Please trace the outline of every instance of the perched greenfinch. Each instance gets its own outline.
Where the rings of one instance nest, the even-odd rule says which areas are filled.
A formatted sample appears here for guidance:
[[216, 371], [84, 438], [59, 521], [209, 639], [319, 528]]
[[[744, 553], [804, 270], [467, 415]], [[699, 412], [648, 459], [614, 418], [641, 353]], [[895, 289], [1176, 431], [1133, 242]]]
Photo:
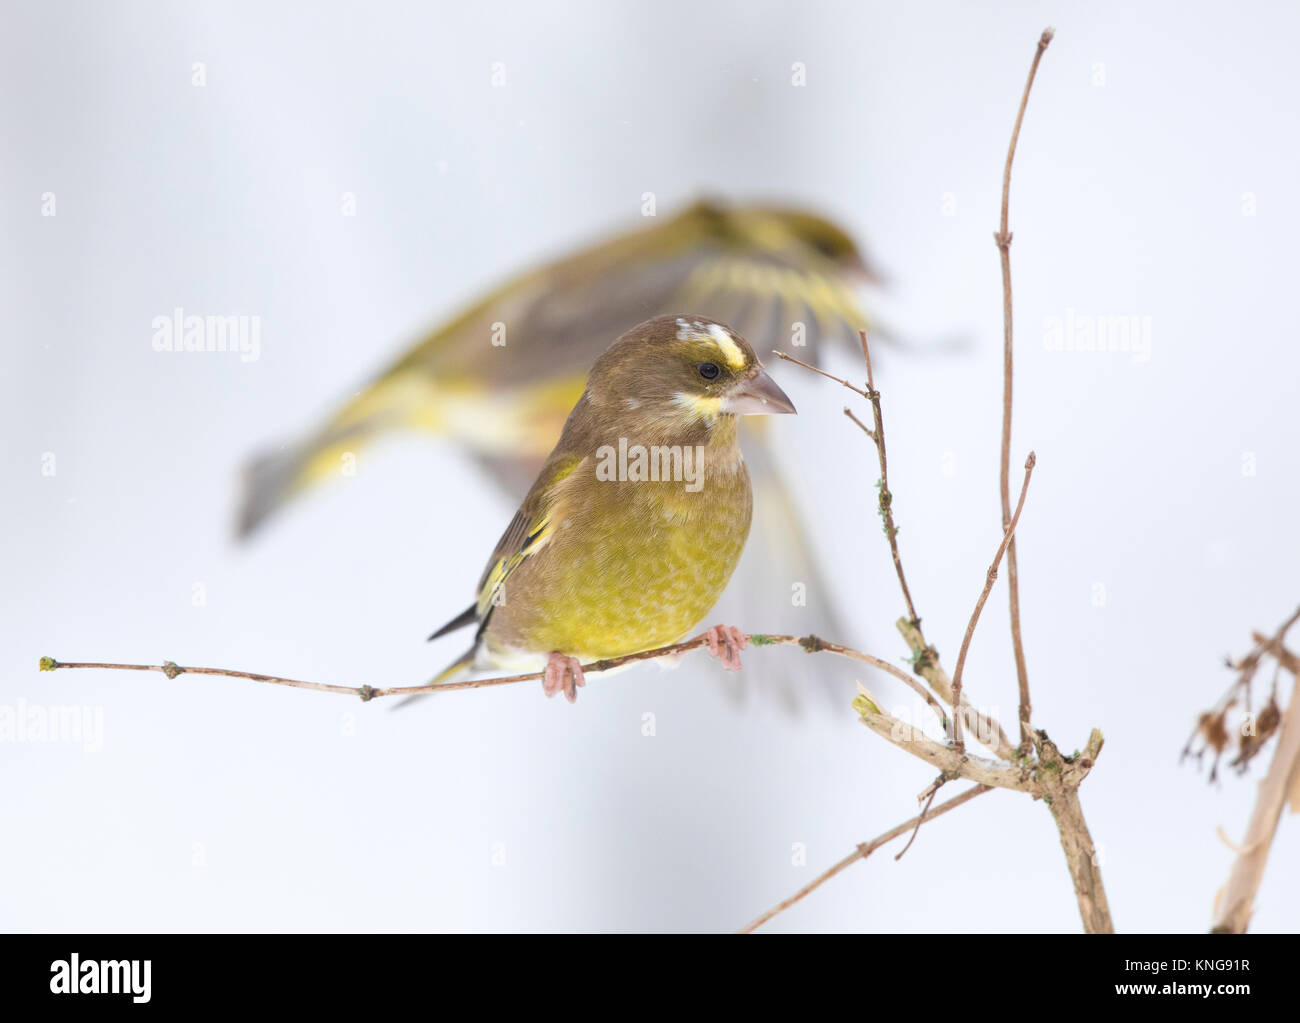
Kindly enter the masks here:
[[[753, 503], [750, 480], [738, 442], [737, 416], [796, 412], [789, 398], [768, 376], [749, 344], [731, 328], [699, 316], [669, 316], [648, 320], [621, 335], [596, 362], [557, 443], [489, 559], [473, 605], [429, 637], [436, 638], [462, 627], [476, 625], [474, 644], [434, 680], [446, 681], [474, 669], [544, 670], [543, 686], [548, 697], [562, 691], [572, 703], [584, 681], [581, 663], [671, 644], [683, 638], [713, 608], [738, 562], [749, 531]], [[738, 668], [746, 634], [733, 627], [715, 626], [709, 633], [711, 649], [728, 668]]]

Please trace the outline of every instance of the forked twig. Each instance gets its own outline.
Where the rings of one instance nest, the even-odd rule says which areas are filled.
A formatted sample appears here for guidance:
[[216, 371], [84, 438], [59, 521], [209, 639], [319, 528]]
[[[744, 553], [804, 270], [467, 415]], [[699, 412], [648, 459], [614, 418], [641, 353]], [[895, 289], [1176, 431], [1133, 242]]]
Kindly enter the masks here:
[[1014, 541], [1014, 535], [1025, 500], [1037, 455], [1031, 452], [1026, 460], [1021, 492], [1014, 514], [1007, 526], [992, 563], [986, 575], [986, 581], [967, 626], [960, 649], [952, 681], [954, 707], [954, 744], [959, 751], [964, 751], [964, 741], [962, 735], [962, 715], [960, 711], [963, 671], [970, 644], [982, 610], [997, 576], [998, 567], [1004, 553]]

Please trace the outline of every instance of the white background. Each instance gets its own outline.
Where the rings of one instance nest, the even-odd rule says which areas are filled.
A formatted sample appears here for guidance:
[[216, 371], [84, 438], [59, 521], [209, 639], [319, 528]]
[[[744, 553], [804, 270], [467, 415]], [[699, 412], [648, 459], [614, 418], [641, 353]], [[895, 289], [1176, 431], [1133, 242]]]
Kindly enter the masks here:
[[[847, 706], [858, 677], [893, 705], [910, 706], [910, 693], [827, 657], [817, 667], [841, 699], [813, 701], [793, 720], [761, 698], [734, 708], [703, 658], [667, 673], [648, 666], [589, 686], [576, 706], [546, 701], [534, 685], [445, 696], [406, 712], [230, 680], [98, 672], [36, 673], [37, 660], [181, 661], [348, 682], [421, 681], [455, 652], [422, 638], [463, 605], [512, 505], [455, 450], [414, 436], [368, 453], [357, 478], [301, 503], [247, 549], [231, 541], [236, 472], [250, 451], [309, 425], [436, 319], [505, 274], [638, 219], [642, 192], [654, 191], [662, 214], [701, 193], [806, 202], [850, 224], [888, 275], [890, 319], [919, 346], [960, 335], [963, 351], [880, 355], [901, 544], [926, 628], [950, 667], [996, 542], [1001, 310], [995, 230], [1002, 158], [1038, 31], [1055, 24], [1021, 139], [1012, 204], [1018, 349], [1015, 464], [1032, 446], [1040, 459], [1020, 532], [1024, 626], [1037, 722], [1069, 750], [1100, 725], [1108, 744], [1083, 794], [1120, 930], [1204, 930], [1232, 857], [1215, 828], [1240, 839], [1260, 772], [1213, 787], [1177, 757], [1193, 720], [1231, 681], [1221, 661], [1285, 618], [1298, 602], [1295, 289], [1298, 234], [1296, 12], [1277, 4], [654, 3], [630, 4], [6, 4], [0, 43], [0, 300], [3, 304], [2, 704], [85, 705], [103, 711], [103, 751], [66, 743], [0, 742], [0, 929], [734, 929], [867, 839], [909, 816], [932, 771], [865, 732]], [[1047, 808], [999, 791], [927, 827], [900, 863], [888, 851], [851, 869], [770, 926], [804, 930], [1077, 930], [1078, 914]], [[781, 443], [864, 649], [898, 660], [900, 602], [872, 503], [876, 473], [866, 441], [839, 414], [844, 391], [785, 372], [801, 416], [781, 423]], [[150, 320], [174, 309], [261, 316], [262, 358], [153, 352]], [[1044, 351], [1044, 320], [1064, 313], [1151, 316], [1152, 357]], [[1014, 720], [1014, 682], [1000, 585], [970, 654], [968, 688]], [[1300, 826], [1284, 818], [1253, 927], [1286, 932], [1300, 923]], [[791, 621], [737, 623], [757, 631], [798, 630]], [[340, 193], [356, 193], [358, 216], [339, 216]], [[748, 655], [802, 666], [790, 650]], [[57, 217], [41, 217], [43, 192], [57, 194]], [[807, 65], [807, 86], [789, 84], [794, 61]]]

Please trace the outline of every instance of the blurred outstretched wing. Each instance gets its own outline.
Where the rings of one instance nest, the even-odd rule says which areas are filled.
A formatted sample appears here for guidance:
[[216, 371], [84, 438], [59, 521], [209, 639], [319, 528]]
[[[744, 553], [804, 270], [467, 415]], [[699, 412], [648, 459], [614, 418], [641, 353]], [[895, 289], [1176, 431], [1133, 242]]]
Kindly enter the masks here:
[[294, 496], [339, 474], [345, 457], [387, 432], [415, 428], [449, 437], [517, 481], [540, 466], [582, 390], [588, 369], [611, 341], [633, 325], [653, 316], [679, 312], [708, 316], [730, 325], [762, 352], [781, 345], [796, 347], [805, 361], [815, 361], [821, 343], [850, 339], [867, 324], [844, 274], [831, 258], [795, 242], [769, 247], [739, 244], [722, 229], [716, 209], [700, 203], [663, 225], [628, 234], [524, 274], [492, 292], [426, 337], [375, 379], [321, 429], [253, 460], [246, 469], [238, 527], [241, 537], [253, 532]]

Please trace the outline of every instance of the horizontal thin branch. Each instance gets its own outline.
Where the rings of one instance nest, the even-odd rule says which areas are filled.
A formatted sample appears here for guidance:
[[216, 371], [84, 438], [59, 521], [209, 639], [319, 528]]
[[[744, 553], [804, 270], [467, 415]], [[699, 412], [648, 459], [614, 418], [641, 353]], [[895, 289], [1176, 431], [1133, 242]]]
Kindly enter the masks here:
[[[381, 687], [366, 685], [355, 686], [315, 682], [224, 668], [183, 666], [170, 661], [157, 665], [92, 662], [61, 662], [45, 656], [39, 663], [42, 671], [65, 669], [94, 669], [160, 672], [173, 679], [182, 674], [210, 675], [237, 678], [294, 688], [359, 697], [363, 702], [383, 697], [435, 694], [541, 680], [543, 673], [537, 672], [437, 684], [432, 683]], [[913, 678], [896, 666], [877, 657], [813, 636], [776, 635], [753, 633], [747, 637], [753, 646], [799, 646], [810, 653], [825, 651], [869, 665], [892, 675], [923, 697], [946, 727], [947, 714], [937, 700]], [[708, 634], [703, 634], [677, 644], [595, 661], [582, 666], [585, 675], [595, 674], [632, 663], [685, 653], [708, 645]]]

